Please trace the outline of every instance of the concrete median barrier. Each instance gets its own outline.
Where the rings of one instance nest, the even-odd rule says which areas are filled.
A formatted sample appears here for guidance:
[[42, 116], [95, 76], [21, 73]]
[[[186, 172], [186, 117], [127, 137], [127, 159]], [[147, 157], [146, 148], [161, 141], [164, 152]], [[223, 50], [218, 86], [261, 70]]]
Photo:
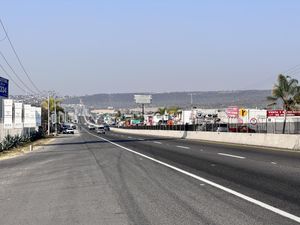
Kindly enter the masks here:
[[156, 130], [147, 130], [137, 129], [139, 130], [131, 129], [111, 128], [112, 131], [117, 132], [131, 134], [144, 135], [157, 136], [178, 138], [182, 138], [194, 140], [210, 141], [217, 142], [237, 144], [266, 147], [287, 149], [291, 150], [300, 151], [300, 135], [292, 134], [272, 134], [250, 133], [224, 133], [214, 132], [192, 131], [187, 132], [183, 131]]

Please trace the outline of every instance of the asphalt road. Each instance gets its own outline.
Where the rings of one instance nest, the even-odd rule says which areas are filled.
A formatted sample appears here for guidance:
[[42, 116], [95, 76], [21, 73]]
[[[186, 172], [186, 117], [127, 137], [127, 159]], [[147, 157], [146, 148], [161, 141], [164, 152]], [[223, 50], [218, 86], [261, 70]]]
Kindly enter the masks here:
[[[99, 135], [82, 129], [80, 134], [70, 135], [62, 135], [53, 142], [34, 152], [12, 159], [0, 161], [0, 224], [29, 225], [40, 224], [108, 224], [112, 225], [125, 224], [145, 225], [150, 224], [218, 224], [222, 225], [243, 224], [299, 224], [295, 221], [300, 215], [300, 154], [262, 149], [188, 141], [187, 140], [137, 136], [114, 133]], [[280, 216], [273, 207], [286, 214]], [[267, 207], [259, 206], [262, 201]], [[248, 201], [244, 196], [256, 201]]]

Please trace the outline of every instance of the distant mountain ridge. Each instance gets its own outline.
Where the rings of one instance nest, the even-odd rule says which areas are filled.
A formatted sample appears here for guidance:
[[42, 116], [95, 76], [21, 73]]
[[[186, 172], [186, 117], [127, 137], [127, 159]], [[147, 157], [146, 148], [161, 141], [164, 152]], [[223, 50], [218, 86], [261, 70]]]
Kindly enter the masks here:
[[105, 94], [98, 94], [75, 97], [71, 97], [64, 100], [63, 104], [79, 104], [81, 100], [86, 106], [98, 108], [105, 108], [109, 107], [120, 108], [132, 108], [138, 106], [134, 101], [134, 94], [152, 94], [152, 102], [151, 106], [155, 107], [170, 106], [178, 106], [183, 108], [187, 108], [191, 106], [191, 93], [192, 95], [193, 106], [204, 108], [223, 108], [235, 105], [242, 107], [255, 108], [265, 108], [267, 105], [266, 97], [271, 94], [271, 90], [241, 90], [239, 91], [208, 91], [204, 92], [200, 91], [196, 92], [176, 92], [154, 93], [127, 93]]

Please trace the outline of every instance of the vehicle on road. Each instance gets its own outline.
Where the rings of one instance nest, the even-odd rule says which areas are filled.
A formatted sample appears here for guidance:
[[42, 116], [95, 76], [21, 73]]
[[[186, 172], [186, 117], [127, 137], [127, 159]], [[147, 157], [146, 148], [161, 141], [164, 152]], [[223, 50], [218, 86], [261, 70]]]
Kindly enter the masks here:
[[104, 126], [101, 126], [97, 128], [96, 132], [99, 134], [105, 134], [106, 131]]
[[91, 130], [95, 130], [95, 126], [92, 125], [88, 125], [88, 129]]
[[228, 132], [228, 125], [226, 124], [219, 124], [219, 126], [216, 131], [219, 132]]
[[71, 128], [67, 128], [63, 130], [63, 134], [74, 134], [74, 129]]

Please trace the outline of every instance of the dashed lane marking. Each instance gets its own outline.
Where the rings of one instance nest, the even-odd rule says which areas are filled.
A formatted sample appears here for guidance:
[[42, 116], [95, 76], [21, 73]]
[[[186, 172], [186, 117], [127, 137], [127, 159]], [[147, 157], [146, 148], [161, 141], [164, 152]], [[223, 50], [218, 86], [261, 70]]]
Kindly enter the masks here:
[[89, 134], [97, 138], [105, 141], [115, 146], [132, 153], [152, 161], [178, 172], [186, 175], [204, 183], [211, 185], [211, 186], [233, 195], [263, 208], [273, 212], [284, 217], [294, 221], [300, 223], [300, 217], [297, 216], [280, 209], [265, 203], [261, 201], [248, 196], [231, 189], [216, 183], [207, 179], [186, 171], [177, 167], [171, 165], [156, 159], [135, 151], [102, 137], [93, 134], [86, 130]]

